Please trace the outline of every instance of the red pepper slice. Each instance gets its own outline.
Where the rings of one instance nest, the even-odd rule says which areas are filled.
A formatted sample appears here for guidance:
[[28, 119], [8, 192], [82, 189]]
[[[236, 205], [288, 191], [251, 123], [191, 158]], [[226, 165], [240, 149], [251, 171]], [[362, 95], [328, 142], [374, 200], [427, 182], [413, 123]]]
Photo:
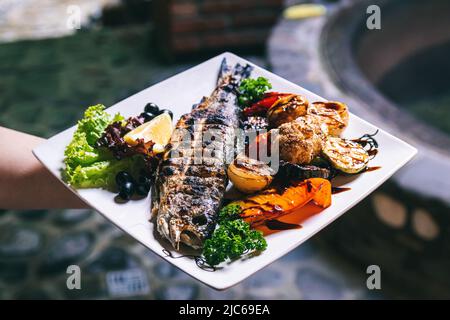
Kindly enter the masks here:
[[269, 93], [265, 93], [263, 99], [262, 99], [248, 107], [246, 107], [243, 111], [244, 116], [254, 116], [258, 115], [263, 116], [267, 113], [268, 109], [277, 101], [282, 97], [287, 96], [292, 94], [287, 93], [271, 92], [267, 92]]
[[290, 93], [286, 93], [274, 92], [267, 92], [264, 94], [264, 98], [268, 97], [277, 96], [282, 96], [291, 95]]

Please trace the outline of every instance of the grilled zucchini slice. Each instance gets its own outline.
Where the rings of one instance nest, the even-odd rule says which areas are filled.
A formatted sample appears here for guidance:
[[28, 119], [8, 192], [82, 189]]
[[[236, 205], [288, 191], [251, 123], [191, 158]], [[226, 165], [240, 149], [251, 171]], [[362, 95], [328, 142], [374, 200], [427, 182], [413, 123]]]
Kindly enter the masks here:
[[324, 155], [334, 168], [348, 174], [355, 174], [364, 170], [367, 166], [370, 157], [366, 150], [359, 144], [353, 141], [329, 136], [326, 140], [322, 151]]

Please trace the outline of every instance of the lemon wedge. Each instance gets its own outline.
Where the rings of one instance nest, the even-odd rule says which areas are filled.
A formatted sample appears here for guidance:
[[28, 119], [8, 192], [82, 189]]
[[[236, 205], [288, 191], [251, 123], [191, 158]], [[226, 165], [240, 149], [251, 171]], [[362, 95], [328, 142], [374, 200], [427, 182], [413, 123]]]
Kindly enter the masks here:
[[168, 113], [164, 113], [159, 115], [150, 121], [143, 124], [126, 134], [124, 137], [125, 142], [132, 146], [137, 145], [139, 139], [143, 139], [144, 143], [151, 141], [155, 143], [152, 150], [156, 153], [160, 153], [163, 152], [165, 147], [169, 141], [173, 130], [172, 119]]

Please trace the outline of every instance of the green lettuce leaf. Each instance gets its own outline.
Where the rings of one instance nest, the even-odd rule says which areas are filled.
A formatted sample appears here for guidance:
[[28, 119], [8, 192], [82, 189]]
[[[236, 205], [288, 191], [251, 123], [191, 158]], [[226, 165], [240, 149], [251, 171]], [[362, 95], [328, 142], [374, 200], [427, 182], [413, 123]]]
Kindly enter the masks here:
[[77, 132], [82, 132], [86, 134], [86, 139], [89, 145], [94, 145], [95, 143], [101, 136], [108, 125], [113, 122], [125, 119], [119, 114], [117, 114], [113, 117], [104, 111], [106, 106], [99, 104], [97, 105], [91, 106], [85, 111], [83, 119], [79, 120], [78, 125]]
[[76, 131], [70, 144], [66, 147], [65, 152], [65, 161], [66, 165], [70, 168], [74, 168], [80, 165], [84, 166], [89, 165], [97, 161], [103, 160], [99, 150], [90, 145], [87, 141], [86, 133]]
[[62, 175], [66, 182], [76, 188], [106, 188], [111, 189], [114, 185], [114, 178], [118, 171], [125, 170], [130, 171], [129, 167], [137, 161], [133, 158], [119, 161], [114, 159], [109, 151], [104, 149], [94, 147], [95, 143], [102, 135], [106, 127], [110, 124], [117, 121], [122, 121], [124, 118], [119, 114], [112, 116], [105, 112], [105, 106], [99, 104], [90, 107], [85, 111], [84, 116], [78, 123], [77, 129], [74, 134], [71, 142], [66, 148], [64, 153], [65, 157], [64, 161], [65, 165]]
[[117, 173], [124, 170], [129, 172], [130, 170], [134, 171], [138, 168], [142, 168], [142, 159], [139, 155], [134, 157], [126, 158], [119, 161], [114, 159], [96, 162], [86, 166], [78, 166], [69, 174], [67, 183], [76, 188], [103, 188], [111, 190], [115, 189], [115, 177]]

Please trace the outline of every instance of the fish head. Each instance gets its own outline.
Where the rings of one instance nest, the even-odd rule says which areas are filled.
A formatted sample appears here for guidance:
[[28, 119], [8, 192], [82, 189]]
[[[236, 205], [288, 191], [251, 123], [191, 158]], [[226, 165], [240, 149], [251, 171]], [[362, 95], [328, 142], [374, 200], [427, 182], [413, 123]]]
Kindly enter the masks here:
[[167, 215], [165, 216], [159, 216], [157, 222], [158, 229], [161, 234], [167, 239], [171, 242], [172, 246], [177, 250], [179, 250], [180, 243], [183, 243], [193, 248], [198, 249], [202, 247], [203, 240], [203, 235], [191, 225], [185, 222], [181, 218], [175, 217], [171, 217]]

